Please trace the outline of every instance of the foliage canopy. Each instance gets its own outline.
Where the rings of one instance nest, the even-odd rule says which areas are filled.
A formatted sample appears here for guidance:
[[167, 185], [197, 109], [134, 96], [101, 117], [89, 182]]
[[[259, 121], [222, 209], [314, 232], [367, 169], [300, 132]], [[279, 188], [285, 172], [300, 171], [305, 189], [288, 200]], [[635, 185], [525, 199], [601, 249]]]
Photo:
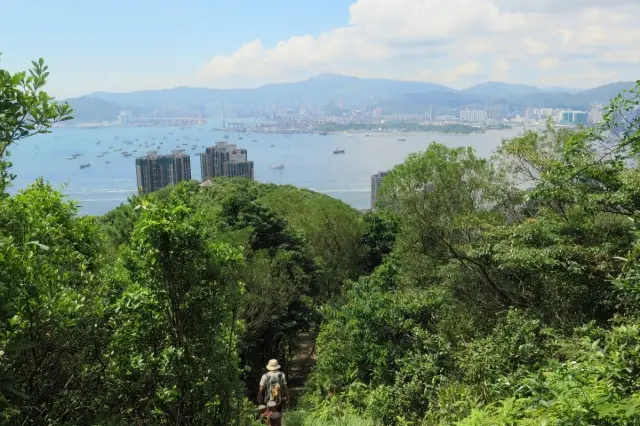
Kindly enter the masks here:
[[7, 191], [13, 177], [7, 157], [11, 146], [26, 137], [49, 131], [57, 121], [70, 119], [71, 109], [41, 92], [49, 72], [41, 59], [29, 72], [0, 74], [0, 424], [193, 425], [211, 424], [249, 425], [255, 416], [246, 396], [252, 397], [266, 359], [279, 358], [287, 370], [294, 358], [301, 335], [316, 337], [316, 363], [295, 412], [289, 412], [288, 425], [343, 424], [444, 425], [527, 424], [619, 425], [640, 424], [640, 243], [638, 226], [640, 186], [637, 162], [640, 151], [640, 123], [627, 115], [640, 101], [640, 86], [613, 99], [602, 124], [591, 129], [531, 131], [503, 142], [492, 159], [479, 158], [471, 148], [452, 148], [436, 143], [406, 159], [384, 179], [379, 210], [362, 214], [334, 199], [295, 187], [267, 185], [241, 179], [218, 179], [204, 189], [192, 181], [136, 198], [101, 217], [79, 217], [77, 205], [41, 179], [10, 197]]

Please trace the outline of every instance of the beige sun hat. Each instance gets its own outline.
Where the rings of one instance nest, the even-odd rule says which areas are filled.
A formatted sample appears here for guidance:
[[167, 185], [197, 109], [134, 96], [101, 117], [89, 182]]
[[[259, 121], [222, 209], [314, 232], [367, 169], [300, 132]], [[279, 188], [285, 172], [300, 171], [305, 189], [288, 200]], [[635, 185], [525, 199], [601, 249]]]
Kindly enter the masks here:
[[266, 367], [267, 370], [271, 371], [280, 369], [281, 367], [276, 359], [271, 359], [268, 363]]

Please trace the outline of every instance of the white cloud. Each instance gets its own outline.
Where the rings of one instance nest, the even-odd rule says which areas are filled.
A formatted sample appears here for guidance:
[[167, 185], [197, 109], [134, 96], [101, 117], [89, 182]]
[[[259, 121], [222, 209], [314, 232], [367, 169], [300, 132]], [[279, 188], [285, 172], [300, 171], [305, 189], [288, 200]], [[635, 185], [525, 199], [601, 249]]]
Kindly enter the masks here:
[[505, 59], [499, 59], [494, 65], [492, 74], [489, 80], [496, 81], [505, 81], [509, 80], [509, 75], [511, 68], [511, 64]]
[[[493, 0], [493, 3], [502, 10], [508, 11], [531, 12], [540, 12], [546, 14], [560, 14], [567, 13], [572, 14], [577, 11], [589, 8], [599, 8], [604, 4], [603, 0], [565, 0], [561, 1], [553, 0]], [[607, 0], [606, 5], [612, 7], [617, 7], [637, 4], [637, 0]]]
[[548, 71], [553, 69], [557, 67], [559, 63], [558, 59], [554, 57], [546, 57], [542, 59], [541, 59], [538, 64], [538, 68], [544, 71]]
[[[635, 64], [640, 66], [640, 49], [631, 50], [622, 52], [618, 51], [612, 51], [604, 53], [601, 58], [604, 62], [614, 64]], [[640, 69], [640, 67], [637, 68]]]
[[528, 53], [532, 55], [544, 55], [548, 51], [548, 47], [545, 43], [535, 40], [531, 37], [527, 37], [524, 41], [527, 48]]
[[567, 84], [582, 87], [606, 83], [614, 79], [634, 80], [640, 77], [640, 50], [636, 47], [640, 36], [640, 0], [565, 0], [561, 2], [541, 0], [358, 0], [349, 7], [349, 25], [318, 35], [295, 35], [272, 46], [265, 46], [260, 39], [247, 42], [230, 55], [216, 56], [184, 83], [214, 87], [249, 87], [272, 82], [295, 81], [328, 71], [360, 76], [423, 80], [459, 87], [488, 80], [553, 85]]

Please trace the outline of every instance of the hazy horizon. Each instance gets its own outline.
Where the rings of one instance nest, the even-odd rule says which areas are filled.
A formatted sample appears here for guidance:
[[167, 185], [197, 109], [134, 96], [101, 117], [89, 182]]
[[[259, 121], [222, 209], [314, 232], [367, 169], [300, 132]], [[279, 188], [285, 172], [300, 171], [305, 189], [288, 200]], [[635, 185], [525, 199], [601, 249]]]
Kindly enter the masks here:
[[[125, 91], [119, 91], [97, 90], [77, 96], [77, 97], [88, 96], [95, 93], [109, 93], [113, 94], [122, 93], [127, 93], [139, 91], [168, 90], [185, 88], [194, 89], [231, 90], [245, 90], [258, 89], [265, 86], [281, 84], [300, 83], [327, 75], [342, 77], [368, 79], [366, 78], [330, 72], [322, 72], [313, 76], [295, 81], [277, 81], [249, 87], [230, 87], [226, 88], [220, 87], [215, 87], [193, 86], [195, 85], [166, 87], [155, 89], [136, 89]], [[498, 81], [493, 81], [489, 80], [480, 82], [461, 88], [455, 88], [442, 83], [441, 86], [448, 87], [457, 90], [466, 90], [482, 84], [498, 84], [521, 85], [532, 86], [544, 91], [566, 91], [570, 93], [588, 90], [594, 87], [580, 87], [540, 86], [524, 83], [509, 83]], [[379, 80], [400, 81], [412, 83], [427, 83], [440, 84], [426, 81], [408, 80], [402, 80], [380, 77], [374, 79]], [[623, 81], [612, 81], [602, 84], [605, 85], [610, 84], [623, 83]]]

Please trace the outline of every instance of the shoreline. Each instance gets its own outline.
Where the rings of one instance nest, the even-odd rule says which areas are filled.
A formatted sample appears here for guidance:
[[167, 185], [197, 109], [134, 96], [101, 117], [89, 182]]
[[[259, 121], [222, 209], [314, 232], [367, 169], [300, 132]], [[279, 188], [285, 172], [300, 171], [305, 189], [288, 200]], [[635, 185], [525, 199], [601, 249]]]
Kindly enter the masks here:
[[[254, 135], [263, 134], [286, 135], [300, 135], [304, 134], [324, 136], [344, 135], [346, 136], [365, 135], [365, 137], [374, 137], [400, 135], [411, 135], [425, 133], [462, 135], [481, 134], [490, 131], [499, 131], [508, 130], [516, 128], [537, 128], [542, 126], [531, 126], [511, 125], [502, 128], [486, 127], [476, 127], [466, 124], [464, 129], [452, 127], [458, 125], [446, 124], [440, 125], [432, 125], [424, 129], [411, 129], [405, 130], [393, 129], [377, 130], [373, 129], [369, 130], [365, 129], [339, 130], [295, 130], [273, 129], [248, 128], [245, 130], [214, 128], [201, 129], [205, 130], [235, 135]], [[97, 130], [110, 128], [131, 129], [173, 129], [179, 127], [183, 130], [196, 127], [204, 127], [201, 125], [189, 126], [113, 126], [89, 127], [74, 125], [56, 127], [59, 129], [63, 128], [70, 129]]]

